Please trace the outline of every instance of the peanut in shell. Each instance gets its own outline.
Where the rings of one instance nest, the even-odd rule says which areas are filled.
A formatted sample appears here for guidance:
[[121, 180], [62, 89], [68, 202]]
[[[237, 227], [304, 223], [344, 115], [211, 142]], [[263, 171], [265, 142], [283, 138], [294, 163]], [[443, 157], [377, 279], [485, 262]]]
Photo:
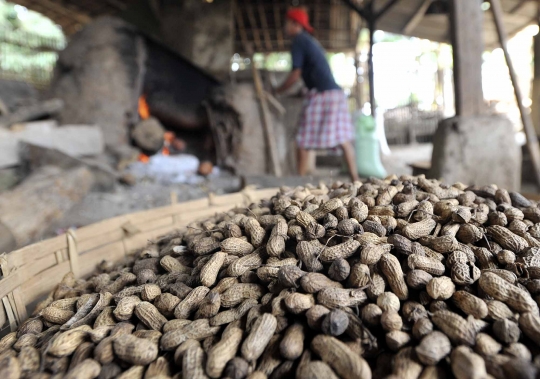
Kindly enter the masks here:
[[316, 293], [325, 288], [331, 287], [338, 288], [343, 288], [343, 285], [338, 282], [333, 281], [323, 274], [317, 273], [307, 273], [301, 277], [300, 281], [300, 285], [303, 290], [307, 293]]
[[349, 258], [357, 251], [361, 244], [357, 241], [353, 239], [346, 240], [347, 241], [335, 246], [326, 248], [322, 251], [319, 258], [322, 262], [326, 262], [328, 263], [333, 261], [339, 258]]
[[220, 341], [209, 350], [206, 365], [206, 374], [212, 378], [219, 378], [222, 374], [228, 361], [234, 357], [242, 341], [243, 331], [239, 324], [232, 324], [226, 328]]
[[415, 223], [409, 224], [403, 228], [402, 232], [404, 236], [414, 241], [422, 237], [428, 236], [433, 230], [437, 224], [435, 220], [428, 218], [423, 220]]
[[486, 294], [491, 296], [496, 300], [502, 301], [512, 308], [519, 312], [533, 312], [538, 313], [538, 306], [529, 293], [516, 286], [509, 283], [496, 274], [489, 272], [484, 272], [479, 280], [479, 286]]
[[452, 280], [449, 277], [444, 276], [440, 277], [436, 277], [431, 280], [426, 286], [426, 290], [430, 297], [436, 300], [446, 300], [450, 298], [454, 294], [455, 290], [455, 286]]
[[196, 309], [209, 292], [209, 288], [204, 286], [200, 286], [193, 289], [178, 305], [175, 309], [174, 314], [175, 318], [182, 319], [187, 319], [192, 312]]
[[338, 281], [342, 281], [348, 278], [351, 268], [349, 262], [343, 258], [339, 258], [332, 262], [329, 268], [328, 272], [328, 276], [333, 280]]
[[388, 254], [383, 254], [379, 262], [379, 266], [382, 272], [387, 279], [388, 283], [392, 290], [400, 300], [406, 300], [409, 294], [407, 286], [404, 279], [404, 275], [398, 259], [394, 255], [387, 253]]
[[273, 335], [277, 326], [277, 322], [276, 317], [268, 313], [265, 313], [257, 319], [249, 334], [244, 341], [241, 348], [241, 354], [246, 360], [251, 361], [258, 359], [261, 356]]
[[462, 310], [465, 314], [470, 315], [478, 319], [482, 319], [488, 317], [488, 307], [485, 301], [470, 293], [465, 291], [457, 291], [453, 294], [452, 299], [455, 305]]
[[295, 323], [287, 328], [284, 334], [279, 346], [280, 354], [286, 359], [291, 360], [295, 360], [301, 356], [304, 350], [304, 343], [305, 333], [304, 326], [299, 323]]
[[410, 254], [407, 261], [409, 269], [416, 270], [421, 270], [435, 276], [440, 276], [444, 274], [446, 270], [445, 265], [436, 259], [424, 256], [421, 256], [417, 254]]
[[135, 316], [147, 326], [154, 330], [160, 331], [165, 323], [167, 322], [167, 318], [162, 315], [156, 307], [152, 304], [148, 302], [141, 302], [135, 307], [134, 312]]
[[475, 342], [476, 334], [475, 330], [471, 327], [465, 319], [457, 314], [446, 310], [435, 311], [431, 318], [432, 322], [444, 333], [448, 336], [453, 343], [462, 344], [469, 346], [473, 346]]
[[367, 301], [367, 297], [362, 289], [349, 289], [331, 288], [327, 288], [320, 291], [317, 295], [317, 303], [331, 309], [335, 308], [346, 307], [351, 307], [357, 305], [361, 305]]
[[361, 357], [353, 353], [345, 344], [334, 337], [322, 335], [318, 335], [313, 340], [311, 346], [313, 351], [321, 357], [323, 361], [332, 367], [338, 375], [346, 379], [361, 378], [371, 378], [371, 369], [365, 360]]

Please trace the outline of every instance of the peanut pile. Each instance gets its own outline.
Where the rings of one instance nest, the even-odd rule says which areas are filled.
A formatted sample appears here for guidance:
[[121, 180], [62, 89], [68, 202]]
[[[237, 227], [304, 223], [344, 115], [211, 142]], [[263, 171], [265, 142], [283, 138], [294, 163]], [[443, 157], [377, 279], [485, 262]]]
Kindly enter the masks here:
[[449, 186], [423, 177], [395, 176], [382, 180], [282, 189], [275, 197], [249, 207], [234, 209], [159, 239], [118, 266], [104, 261], [89, 280], [77, 280], [69, 273], [20, 328], [0, 339], [0, 378], [210, 378], [253, 379], [276, 378], [364, 379], [375, 378], [535, 378], [540, 367], [540, 207], [519, 194], [492, 186], [468, 187], [460, 183]]

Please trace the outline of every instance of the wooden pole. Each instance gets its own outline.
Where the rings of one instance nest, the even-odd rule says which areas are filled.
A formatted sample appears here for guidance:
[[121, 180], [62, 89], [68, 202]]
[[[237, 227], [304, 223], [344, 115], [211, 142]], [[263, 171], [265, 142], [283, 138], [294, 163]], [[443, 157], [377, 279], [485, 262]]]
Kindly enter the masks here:
[[376, 113], [376, 102], [375, 98], [374, 77], [374, 67], [373, 56], [374, 40], [375, 24], [375, 20], [371, 19], [368, 20], [369, 34], [369, 42], [368, 65], [368, 69], [369, 91], [369, 96], [371, 108], [371, 114], [375, 119]]
[[427, 10], [432, 2], [431, 0], [424, 0], [420, 5], [415, 11], [413, 15], [407, 22], [405, 26], [402, 30], [402, 34], [408, 35], [418, 26], [424, 17]]
[[540, 149], [536, 132], [531, 118], [523, 104], [523, 96], [518, 81], [517, 75], [507, 48], [507, 36], [503, 21], [503, 11], [499, 0], [490, 0], [492, 13], [499, 38], [500, 44], [503, 50], [506, 62], [509, 70], [510, 76], [513, 86], [518, 107], [520, 111], [521, 118], [525, 132], [527, 141], [527, 145], [533, 164], [537, 184], [540, 186]]
[[362, 102], [363, 98], [362, 89], [362, 84], [360, 81], [361, 76], [359, 73], [361, 66], [361, 62], [359, 57], [360, 53], [360, 49], [355, 49], [355, 72], [356, 70], [355, 77], [355, 94], [356, 106], [357, 110], [361, 110], [362, 108]]
[[263, 127], [270, 154], [272, 170], [275, 176], [280, 177], [282, 176], [281, 166], [279, 161], [278, 152], [275, 139], [275, 132], [267, 102], [267, 98], [264, 93], [261, 76], [252, 57], [252, 67], [254, 83], [261, 110]]
[[[532, 96], [531, 115], [536, 132], [540, 134], [540, 33], [533, 37], [533, 55], [534, 59], [533, 72]], [[536, 23], [540, 28], [540, 0], [537, 0], [537, 18]]]
[[354, 54], [355, 54], [355, 80], [356, 78], [355, 87], [355, 97], [357, 108], [357, 110], [361, 110], [363, 105], [362, 100], [363, 102], [363, 98], [362, 87], [363, 83], [360, 82], [361, 75], [359, 73], [362, 66], [362, 62], [360, 61], [361, 47], [361, 37], [363, 26], [363, 20], [361, 17], [360, 25], [358, 29]]

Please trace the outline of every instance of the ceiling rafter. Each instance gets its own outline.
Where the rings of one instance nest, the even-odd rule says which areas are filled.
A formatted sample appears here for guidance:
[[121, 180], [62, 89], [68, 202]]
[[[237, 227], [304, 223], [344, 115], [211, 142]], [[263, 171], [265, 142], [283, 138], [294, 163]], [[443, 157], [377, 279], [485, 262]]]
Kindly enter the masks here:
[[124, 10], [130, 5], [136, 2], [136, 0], [12, 0], [12, 1], [29, 9], [41, 13], [61, 26], [64, 32], [68, 35], [73, 34], [79, 30], [86, 24], [92, 21], [95, 17], [103, 15], [115, 15]]
[[402, 30], [403, 34], [407, 35], [411, 33], [420, 23], [424, 17], [427, 10], [432, 1], [433, 0], [423, 0], [423, 1], [411, 17], [407, 22]]

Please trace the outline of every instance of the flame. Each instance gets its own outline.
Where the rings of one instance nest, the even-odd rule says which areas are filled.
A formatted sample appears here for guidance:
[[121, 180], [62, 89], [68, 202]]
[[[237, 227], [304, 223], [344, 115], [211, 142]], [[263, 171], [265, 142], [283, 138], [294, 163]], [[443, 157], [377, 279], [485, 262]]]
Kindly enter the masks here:
[[174, 132], [169, 131], [164, 133], [164, 146], [161, 151], [161, 154], [167, 156], [171, 155], [170, 154], [170, 147], [172, 142], [176, 137]]
[[175, 138], [175, 133], [173, 132], [167, 131], [169, 132], [165, 132], [164, 137], [165, 142], [170, 144]]
[[146, 100], [146, 96], [142, 94], [139, 98], [138, 105], [138, 111], [141, 119], [144, 120], [148, 119], [150, 116], [150, 111], [149, 106]]
[[140, 162], [144, 163], [148, 163], [149, 161], [149, 156], [146, 155], [142, 153], [140, 153], [138, 159]]

